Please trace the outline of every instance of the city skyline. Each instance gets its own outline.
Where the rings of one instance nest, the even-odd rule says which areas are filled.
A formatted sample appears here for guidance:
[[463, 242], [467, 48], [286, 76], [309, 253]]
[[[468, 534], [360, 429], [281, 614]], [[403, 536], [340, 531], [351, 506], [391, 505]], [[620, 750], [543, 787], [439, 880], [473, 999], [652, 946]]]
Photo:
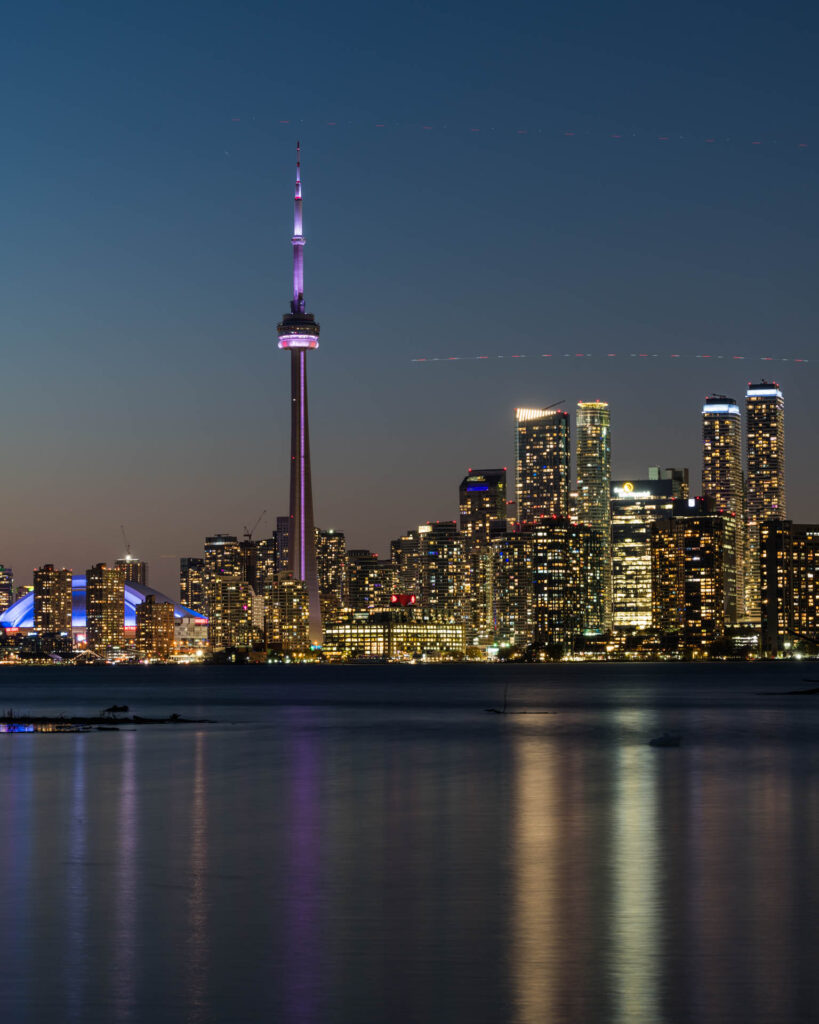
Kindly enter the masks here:
[[[125, 544], [119, 527], [121, 546], [127, 549], [127, 554], [120, 553], [120, 548], [113, 545], [111, 554], [106, 548], [101, 556], [99, 542], [91, 546], [92, 555], [87, 561], [92, 564], [103, 556], [110, 562], [124, 563], [133, 560], [135, 564], [144, 562], [150, 564], [152, 574], [156, 573], [159, 590], [168, 593], [177, 594], [179, 559], [196, 558], [202, 547], [202, 537], [193, 538], [186, 553], [176, 556], [161, 556], [159, 561], [152, 561], [140, 551], [134, 557], [130, 553], [130, 544]], [[459, 516], [458, 481], [449, 480], [449, 493], [443, 503], [446, 510], [441, 516], [422, 516], [414, 523], [399, 515], [398, 521], [405, 524], [393, 532], [382, 545], [353, 543], [356, 531], [342, 522], [328, 525], [318, 520], [316, 528], [322, 530], [336, 530], [346, 535], [349, 549], [366, 549], [382, 556], [388, 554], [391, 542], [406, 529], [413, 529], [422, 523], [457, 521]], [[570, 489], [574, 491], [578, 484], [578, 433], [577, 412], [584, 407], [605, 406], [607, 418], [611, 410], [608, 403], [598, 401], [586, 402], [579, 400], [573, 414], [567, 409], [556, 410], [558, 421], [569, 425], [561, 430], [562, 460], [568, 460], [568, 477], [564, 469], [560, 471], [562, 502], [567, 503]], [[650, 463], [631, 455], [627, 461], [636, 471], [629, 473], [619, 471], [624, 461], [617, 463], [613, 453], [617, 452], [617, 424], [616, 419], [614, 428], [610, 428], [610, 477], [612, 481], [643, 478], [648, 465], [668, 466], [680, 463], [661, 456]], [[741, 424], [741, 460], [744, 467], [749, 455], [747, 450], [749, 421], [745, 406], [748, 400], [737, 403], [734, 399], [722, 394], [707, 394], [702, 410], [713, 402], [718, 410], [724, 411], [722, 403], [729, 400], [732, 404], [732, 414]], [[511, 410], [514, 419], [511, 426], [512, 440], [507, 446], [513, 451], [509, 484], [509, 499], [513, 501], [519, 478], [515, 470], [516, 460], [514, 452], [519, 436], [521, 413], [525, 420], [537, 419], [538, 415], [544, 413], [551, 418], [552, 409], [519, 408]], [[705, 469], [701, 438], [692, 462], [683, 466], [690, 474], [692, 495], [709, 494], [708, 488], [699, 484]], [[13, 570], [16, 585], [28, 585], [37, 566], [49, 564], [49, 560], [38, 556], [30, 567], [21, 564], [18, 569], [13, 555], [7, 555], [0, 564]], [[255, 537], [275, 536], [277, 524], [280, 529], [287, 516], [276, 516], [276, 510], [266, 510], [254, 532]], [[747, 386], [748, 394], [771, 387], [781, 400], [782, 390], [778, 382], [769, 382], [760, 376], [760, 382], [748, 381], [746, 385], [737, 385], [734, 390], [745, 398]], [[83, 571], [80, 563], [74, 564], [59, 555], [51, 560], [56, 565], [67, 566], [76, 572]], [[790, 514], [789, 519], [798, 522], [807, 522], [819, 517], [809, 508], [806, 515]], [[35, 548], [46, 549], [50, 542], [47, 534], [35, 543]], [[802, 447], [797, 440], [788, 447], [788, 462], [794, 449], [798, 452]], [[242, 536], [246, 527], [234, 531], [237, 537]], [[789, 421], [794, 417], [790, 402], [788, 411]], [[272, 520], [272, 532], [263, 527]], [[382, 525], [382, 535], [387, 531]], [[569, 407], [571, 403], [560, 403]], [[509, 517], [516, 518], [516, 512]]]
[[[6, 347], [2, 558], [21, 572], [43, 562], [84, 566], [120, 555], [120, 523], [167, 590], [176, 560], [215, 531], [240, 534], [267, 509], [266, 530], [288, 509], [289, 436], [279, 413], [289, 391], [288, 366], [269, 344], [289, 275], [291, 150], [299, 137], [310, 160], [310, 303], [332, 322], [332, 340], [310, 372], [316, 522], [345, 530], [352, 545], [381, 551], [411, 523], [457, 515], [451, 482], [472, 465], [511, 465], [511, 409], [602, 399], [616, 420], [611, 466], [618, 477], [640, 476], [651, 463], [697, 466], [697, 403], [708, 393], [738, 394], [749, 378], [772, 374], [761, 356], [815, 357], [819, 320], [813, 296], [817, 274], [816, 138], [805, 68], [811, 67], [816, 12], [804, 11], [797, 25], [755, 4], [741, 10], [696, 3], [676, 12], [644, 4], [632, 19], [599, 2], [579, 10], [526, 9], [510, 20], [488, 5], [396, 12], [311, 5], [298, 11], [251, 4], [223, 19], [215, 7], [194, 24], [179, 7], [163, 10], [160, 34], [152, 4], [112, 9], [93, 3], [74, 11], [14, 9], [10, 16], [11, 51], [2, 69], [16, 101], [6, 127], [7, 245], [0, 256]], [[774, 375], [788, 393], [791, 436], [810, 438], [817, 366], [776, 364]], [[819, 504], [819, 486], [804, 446], [790, 450], [789, 514], [805, 520]], [[594, 352], [595, 359], [413, 364], [415, 356], [541, 352]], [[265, 40], [298, 38], [308, 14], [327, 28], [313, 40], [309, 83], [299, 54], [284, 47], [272, 62]], [[605, 360], [609, 352], [725, 354], [726, 360]], [[408, 493], [406, 478], [423, 479], [423, 488]]]

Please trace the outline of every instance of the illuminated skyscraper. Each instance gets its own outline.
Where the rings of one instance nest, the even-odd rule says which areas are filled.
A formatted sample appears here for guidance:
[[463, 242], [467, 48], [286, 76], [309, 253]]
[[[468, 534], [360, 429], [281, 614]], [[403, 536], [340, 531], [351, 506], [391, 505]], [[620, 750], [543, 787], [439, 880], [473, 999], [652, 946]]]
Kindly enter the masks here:
[[459, 488], [460, 531], [464, 549], [464, 573], [463, 584], [468, 643], [472, 646], [486, 646], [493, 641], [492, 615], [493, 595], [493, 553], [490, 543], [491, 538], [506, 533], [506, 468], [498, 469], [470, 469]]
[[714, 395], [706, 398], [703, 408], [703, 459], [702, 494], [713, 499], [716, 511], [724, 516], [726, 523], [724, 534], [725, 551], [724, 556], [725, 616], [729, 623], [735, 622], [744, 615], [745, 601], [744, 569], [745, 565], [744, 496], [742, 462], [741, 421], [739, 408], [733, 399], [723, 395]]
[[683, 479], [687, 479], [687, 471], [667, 470], [664, 478], [612, 482], [611, 491], [612, 612], [612, 625], [615, 630], [646, 630], [652, 627], [652, 591], [651, 526], [656, 520], [671, 517], [675, 498], [685, 497]]
[[109, 567], [104, 563], [99, 563], [86, 571], [86, 639], [87, 647], [105, 657], [118, 652], [124, 647], [125, 593], [125, 584], [122, 574], [114, 567]]
[[695, 655], [707, 653], [708, 646], [723, 636], [725, 627], [724, 568], [726, 516], [715, 512], [713, 500], [706, 498], [676, 499], [671, 518], [657, 520], [651, 527], [653, 618], [653, 627], [666, 634], [677, 634], [684, 648]]
[[759, 384], [747, 386], [746, 399], [747, 477], [746, 492], [747, 553], [746, 564], [746, 613], [757, 619], [760, 614], [760, 553], [759, 534], [760, 524], [766, 520], [785, 520], [786, 514], [784, 430], [784, 402], [782, 393], [775, 382], [763, 381]]
[[610, 504], [611, 460], [610, 415], [608, 404], [604, 402], [578, 402], [577, 412], [577, 521], [599, 533], [599, 550], [600, 565], [595, 567], [595, 577], [599, 579], [602, 587], [601, 600], [594, 604], [600, 611], [599, 620], [588, 622], [591, 630], [606, 631], [611, 630], [612, 618], [611, 568], [611, 508]]
[[278, 325], [279, 348], [290, 351], [291, 360], [291, 461], [288, 547], [289, 565], [293, 578], [304, 582], [308, 593], [309, 619], [309, 635], [311, 644], [321, 644], [322, 634], [320, 599], [317, 574], [309, 441], [307, 388], [307, 352], [319, 348], [319, 326], [312, 314], [307, 313], [304, 299], [302, 202], [300, 172], [300, 148], [297, 144], [297, 164], [294, 208], [293, 259], [293, 294], [289, 311]]
[[39, 633], [63, 633], [70, 636], [72, 629], [72, 574], [70, 569], [56, 569], [51, 563], [34, 570], [33, 574], [34, 594], [34, 628]]
[[569, 511], [570, 469], [570, 421], [568, 412], [548, 409], [517, 408], [515, 412], [516, 420], [515, 444], [517, 516], [519, 522], [534, 522], [546, 516], [568, 517]]

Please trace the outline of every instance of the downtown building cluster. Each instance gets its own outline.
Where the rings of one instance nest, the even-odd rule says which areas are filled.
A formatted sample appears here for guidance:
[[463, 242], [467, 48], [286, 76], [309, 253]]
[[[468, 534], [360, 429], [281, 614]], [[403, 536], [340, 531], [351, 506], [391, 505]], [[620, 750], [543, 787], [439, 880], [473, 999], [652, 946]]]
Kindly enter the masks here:
[[471, 469], [459, 485], [459, 520], [426, 522], [392, 541], [388, 558], [364, 549], [347, 549], [343, 533], [313, 529], [322, 631], [322, 646], [310, 642], [308, 586], [293, 573], [289, 544], [291, 517], [279, 517], [274, 536], [259, 540], [221, 535], [207, 538], [203, 557], [182, 559], [180, 602], [207, 616], [212, 650], [255, 649], [259, 657], [347, 659], [550, 658], [696, 658], [813, 652], [819, 636], [814, 558], [819, 546], [819, 527], [794, 524], [786, 518], [783, 395], [774, 383], [747, 386], [744, 429], [740, 405], [726, 395], [709, 396], [702, 407], [702, 487], [698, 496], [691, 493], [688, 468], [651, 467], [640, 480], [611, 480], [611, 414], [606, 402], [579, 402], [576, 414], [576, 440], [573, 451], [570, 412], [551, 408], [520, 408], [515, 411], [514, 497], [508, 496], [507, 468]]

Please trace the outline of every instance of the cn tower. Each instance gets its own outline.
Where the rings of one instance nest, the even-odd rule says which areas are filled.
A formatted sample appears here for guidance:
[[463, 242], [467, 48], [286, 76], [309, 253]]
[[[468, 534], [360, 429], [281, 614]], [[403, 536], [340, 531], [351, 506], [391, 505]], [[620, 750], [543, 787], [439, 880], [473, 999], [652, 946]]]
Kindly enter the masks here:
[[307, 590], [309, 609], [309, 636], [311, 644], [322, 644], [322, 627], [316, 563], [316, 553], [309, 442], [307, 384], [307, 352], [318, 348], [319, 326], [313, 315], [305, 311], [303, 268], [303, 250], [304, 246], [300, 168], [300, 144], [297, 143], [296, 177], [294, 207], [293, 258], [293, 296], [290, 303], [290, 312], [285, 314], [277, 327], [279, 348], [291, 351], [291, 440], [289, 534], [288, 538], [289, 568], [294, 578], [304, 581]]

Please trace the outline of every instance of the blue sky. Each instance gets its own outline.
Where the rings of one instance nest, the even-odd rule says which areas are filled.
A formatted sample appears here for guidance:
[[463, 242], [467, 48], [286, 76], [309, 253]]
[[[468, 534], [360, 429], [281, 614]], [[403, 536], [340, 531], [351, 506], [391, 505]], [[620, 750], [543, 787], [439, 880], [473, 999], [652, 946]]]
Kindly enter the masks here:
[[[513, 406], [601, 398], [612, 404], [614, 475], [641, 476], [648, 464], [687, 465], [699, 479], [699, 409], [709, 390], [740, 397], [747, 380], [773, 374], [786, 392], [790, 511], [799, 520], [818, 518], [819, 493], [812, 462], [817, 348], [817, 13], [806, 4], [638, 3], [384, 5], [364, 3], [34, 4], [9, 10], [0, 51], [4, 102], [0, 266], [5, 434], [0, 557], [23, 580], [44, 560], [82, 568], [121, 553], [121, 522], [160, 585], [173, 587], [176, 556], [196, 553], [208, 532], [238, 532], [267, 508], [263, 532], [287, 506], [288, 359], [275, 348], [275, 326], [289, 299], [292, 160], [296, 137], [303, 146], [307, 302], [322, 324], [322, 348], [311, 361], [311, 421], [317, 522], [346, 531], [351, 544], [384, 552], [388, 539], [423, 520], [455, 516], [458, 482], [468, 466], [511, 465]], [[807, 365], [602, 358], [609, 350], [816, 358]], [[593, 359], [412, 364], [417, 355], [586, 351]]]

